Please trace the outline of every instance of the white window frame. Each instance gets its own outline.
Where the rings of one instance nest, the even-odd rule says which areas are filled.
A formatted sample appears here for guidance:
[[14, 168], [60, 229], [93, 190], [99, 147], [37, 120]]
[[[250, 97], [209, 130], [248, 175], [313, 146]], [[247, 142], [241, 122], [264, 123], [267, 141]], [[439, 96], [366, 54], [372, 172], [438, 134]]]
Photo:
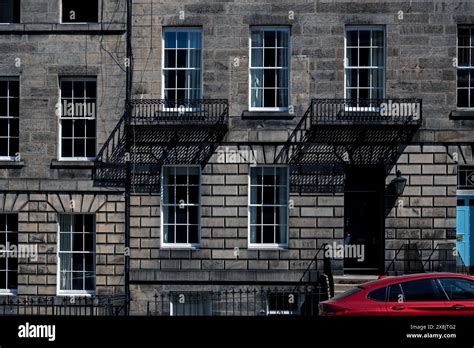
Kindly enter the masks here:
[[22, 13], [21, 8], [21, 2], [20, 5], [20, 16], [18, 24], [17, 22], [0, 22], [0, 26], [3, 25], [19, 24], [23, 23], [22, 22], [21, 17]]
[[471, 111], [474, 109], [474, 105], [467, 107], [458, 107], [459, 89], [468, 89], [468, 101], [470, 104], [470, 97], [473, 92], [474, 94], [474, 85], [471, 85], [471, 79], [469, 75], [468, 82], [469, 86], [460, 88], [458, 86], [458, 70], [466, 70], [469, 72], [474, 71], [474, 56], [471, 56], [471, 66], [459, 66], [459, 51], [460, 47], [467, 48], [469, 51], [469, 55], [474, 49], [474, 42], [470, 42], [470, 46], [459, 46], [459, 29], [464, 28], [469, 29], [473, 36], [474, 34], [474, 25], [459, 25], [457, 29], [456, 48], [457, 65], [456, 68], [456, 109], [462, 111]]
[[[1, 288], [0, 291], [0, 296], [16, 296], [17, 294], [17, 289], [12, 289], [5, 287], [7, 288]], [[6, 263], [6, 278], [7, 276], [6, 286], [8, 286], [8, 275], [9, 271], [8, 268], [8, 264], [10, 257], [6, 256], [8, 257], [5, 257]], [[1, 253], [10, 254], [14, 252], [10, 250], [6, 250]], [[18, 214], [2, 213], [0, 214], [10, 216], [16, 215]], [[0, 233], [5, 234], [8, 232], [3, 231], [3, 226], [0, 232]], [[7, 233], [16, 232], [18, 235], [18, 231], [7, 231], [9, 232]], [[17, 278], [18, 276], [18, 267], [17, 269]], [[8, 221], [7, 224], [5, 227], [9, 226], [8, 225]], [[17, 279], [17, 285], [18, 283], [18, 277]]]
[[[249, 32], [249, 65], [248, 78], [249, 94], [248, 103], [249, 111], [257, 111], [280, 112], [289, 112], [291, 105], [291, 85], [292, 87], [291, 78], [291, 72], [292, 42], [291, 28], [283, 26], [282, 27], [276, 26], [251, 26]], [[280, 70], [284, 69], [281, 67], [260, 67], [252, 68], [252, 31], [283, 31], [288, 33], [288, 68], [287, 66], [288, 74], [288, 107], [252, 107], [252, 84], [251, 73], [252, 69], [260, 69], [264, 70], [267, 69]], [[278, 89], [276, 86], [275, 88], [276, 92]]]
[[[289, 208], [288, 204], [289, 198], [289, 170], [288, 166], [282, 165], [253, 165], [249, 167], [248, 180], [248, 223], [248, 249], [284, 249], [282, 250], [288, 249], [289, 239]], [[252, 243], [251, 238], [251, 207], [255, 206], [255, 207], [259, 206], [263, 208], [266, 205], [262, 204], [252, 204], [252, 173], [251, 168], [271, 168], [284, 168], [286, 171], [286, 210], [285, 208], [286, 220], [285, 233], [286, 239], [285, 243]], [[274, 207], [280, 205], [271, 205]], [[275, 226], [280, 225], [275, 223], [274, 227]], [[263, 201], [263, 195], [262, 198]]]
[[[194, 165], [164, 165], [162, 170], [161, 177], [160, 209], [160, 228], [161, 232], [160, 235], [161, 244], [161, 248], [166, 249], [199, 249], [201, 245], [202, 211], [202, 170], [200, 166]], [[165, 225], [164, 208], [165, 205], [163, 200], [164, 196], [163, 194], [164, 190], [164, 168], [190, 168], [190, 167], [199, 169], [199, 191], [198, 204], [191, 204], [187, 203], [183, 205], [186, 206], [193, 207], [198, 206], [198, 243], [170, 243], [164, 241], [164, 227]], [[188, 240], [189, 238], [189, 230], [187, 233]], [[190, 226], [187, 223], [186, 226]], [[188, 174], [189, 177], [189, 171]]]
[[[58, 160], [67, 162], [70, 161], [94, 161], [96, 158], [96, 156], [92, 157], [64, 157], [62, 154], [62, 120], [75, 120], [73, 119], [82, 120], [95, 120], [96, 124], [95, 137], [95, 151], [97, 155], [97, 146], [98, 106], [98, 81], [97, 77], [64, 76], [59, 76], [58, 87], [59, 85], [58, 91], [59, 99], [58, 104], [60, 107], [60, 115], [56, 118], [58, 118]], [[61, 81], [78, 81], [91, 82], [91, 81], [96, 83], [96, 88], [95, 117], [62, 117], [62, 96]], [[73, 145], [74, 143], [74, 136], [73, 139]]]
[[92, 24], [96, 24], [100, 23], [100, 11], [102, 7], [101, 1], [104, 1], [102, 0], [98, 0], [97, 7], [97, 13], [98, 21], [96, 22], [64, 22], [63, 19], [63, 0], [59, 0], [59, 22], [60, 24], [71, 25], [79, 24], [82, 25]]
[[[203, 58], [204, 60], [204, 33], [203, 28], [199, 27], [164, 27], [162, 30], [162, 78], [161, 91], [162, 99], [166, 99], [165, 89], [167, 89], [165, 86], [165, 71], [177, 71], [181, 70], [188, 71], [200, 71], [200, 80], [201, 82], [199, 87], [200, 93], [198, 100], [203, 98], [203, 90], [204, 84], [203, 79], [204, 73], [203, 69], [204, 65]], [[167, 31], [174, 32], [195, 32], [200, 33], [201, 37], [201, 44], [200, 65], [200, 69], [187, 67], [183, 68], [165, 68], [165, 34]], [[182, 107], [172, 108], [163, 106], [163, 110], [168, 111], [177, 111], [184, 112], [197, 111], [198, 108]], [[185, 50], [194, 50], [189, 47], [189, 40], [188, 42], [188, 48]], [[185, 91], [193, 88], [184, 88]], [[191, 56], [189, 54], [188, 58]]]
[[[387, 40], [386, 27], [382, 25], [373, 26], [355, 25], [345, 26], [344, 33], [344, 99], [350, 99], [348, 93], [349, 90], [355, 88], [348, 88], [347, 83], [347, 69], [379, 69], [379, 66], [349, 66], [348, 52], [347, 37], [348, 32], [356, 30], [359, 31], [363, 30], [376, 31], [382, 31], [383, 35], [383, 65], [384, 63], [382, 71], [383, 73], [382, 79], [383, 83], [382, 90], [382, 96], [380, 99], [386, 98], [386, 92], [387, 58]], [[379, 107], [352, 107], [346, 106], [346, 111], [376, 111]], [[371, 48], [369, 49], [380, 47], [378, 46], [372, 46], [364, 47], [365, 48]], [[360, 60], [358, 56], [358, 61], [360, 65]], [[357, 90], [361, 87], [357, 86]], [[369, 81], [371, 78], [369, 75]], [[369, 90], [372, 88], [368, 88]]]
[[[19, 85], [19, 92], [18, 96], [19, 104], [18, 113], [19, 113], [18, 117], [11, 117], [10, 115], [6, 117], [1, 117], [0, 115], [0, 119], [14, 119], [18, 118], [18, 121], [20, 121], [21, 107], [21, 91], [20, 78], [16, 76], [0, 76], [0, 81], [17, 81]], [[0, 161], [15, 161], [17, 160], [15, 156], [0, 156]], [[9, 128], [7, 137], [10, 147], [10, 141], [11, 137], [10, 133], [10, 129]], [[11, 99], [9, 94], [7, 98], [7, 99]], [[10, 90], [8, 90], [8, 93], [10, 94]], [[18, 135], [20, 138], [20, 131]], [[9, 115], [9, 111], [8, 109], [8, 113]], [[19, 149], [18, 147], [18, 151], [19, 153]]]
[[[57, 247], [57, 251], [56, 255], [57, 257], [56, 292], [57, 296], [70, 296], [91, 297], [96, 295], [97, 283], [96, 256], [97, 231], [96, 226], [96, 218], [97, 217], [93, 216], [94, 221], [93, 226], [94, 229], [93, 234], [93, 252], [84, 252], [86, 251], [78, 252], [71, 251], [69, 252], [62, 252], [60, 248], [61, 234], [60, 217], [66, 215], [92, 215], [94, 214], [76, 213], [63, 213], [58, 215], [57, 228], [58, 228]], [[94, 272], [93, 270], [95, 281], [94, 280], [95, 290], [61, 290], [61, 265], [60, 254], [62, 253], [68, 253], [66, 254], [79, 253], [84, 255], [87, 254], [93, 254], [93, 266]], [[83, 247], [84, 250], [84, 244]]]

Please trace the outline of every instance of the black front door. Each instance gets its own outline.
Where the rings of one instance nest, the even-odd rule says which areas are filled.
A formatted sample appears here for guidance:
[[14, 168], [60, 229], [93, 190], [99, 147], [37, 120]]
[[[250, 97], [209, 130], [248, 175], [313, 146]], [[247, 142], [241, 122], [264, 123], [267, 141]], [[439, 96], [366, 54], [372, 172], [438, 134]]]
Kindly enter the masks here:
[[383, 267], [384, 239], [384, 179], [385, 177], [383, 168], [375, 167], [351, 167], [346, 171], [344, 214], [345, 219], [344, 230], [344, 243], [345, 247], [344, 260], [344, 272], [355, 274], [379, 274]]

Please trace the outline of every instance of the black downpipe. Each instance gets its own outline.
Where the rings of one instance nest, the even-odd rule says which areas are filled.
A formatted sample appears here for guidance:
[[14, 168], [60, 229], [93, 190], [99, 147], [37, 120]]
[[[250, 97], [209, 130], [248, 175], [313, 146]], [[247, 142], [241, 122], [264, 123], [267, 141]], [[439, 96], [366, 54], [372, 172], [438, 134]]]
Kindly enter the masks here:
[[126, 112], [125, 123], [126, 160], [125, 191], [125, 246], [124, 269], [124, 281], [126, 298], [125, 315], [129, 315], [129, 310], [131, 298], [130, 293], [130, 220], [130, 206], [131, 184], [131, 163], [130, 152], [131, 148], [130, 129], [130, 102], [132, 95], [133, 73], [132, 31], [132, 0], [127, 0], [127, 19], [126, 42], [126, 95], [125, 108]]

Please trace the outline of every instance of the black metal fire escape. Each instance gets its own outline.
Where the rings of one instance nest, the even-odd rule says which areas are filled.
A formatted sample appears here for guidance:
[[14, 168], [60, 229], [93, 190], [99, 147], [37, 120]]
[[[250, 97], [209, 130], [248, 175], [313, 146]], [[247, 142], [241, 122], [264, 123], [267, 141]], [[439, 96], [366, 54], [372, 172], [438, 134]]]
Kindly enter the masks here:
[[290, 167], [290, 183], [292, 192], [310, 192], [332, 193], [344, 191], [345, 171], [348, 166], [383, 166], [386, 174], [390, 173], [403, 149], [411, 140], [422, 123], [422, 101], [418, 99], [376, 99], [362, 100], [340, 99], [313, 99], [309, 108], [290, 136], [285, 146], [278, 156], [278, 160], [287, 163]]
[[[226, 133], [228, 128], [229, 108], [227, 100], [220, 99], [212, 100], [180, 100], [143, 99], [139, 100], [131, 99], [128, 104], [126, 111], [99, 153], [96, 160], [93, 176], [94, 184], [98, 186], [125, 188], [127, 163], [130, 163], [130, 183], [132, 193], [160, 193], [161, 169], [163, 165], [183, 164], [192, 165], [204, 165], [214, 152]], [[129, 141], [129, 151], [127, 151], [127, 141]]]
[[188, 100], [128, 99], [126, 105], [126, 111], [99, 152], [96, 158], [92, 176], [95, 186], [123, 188], [125, 192], [125, 287], [128, 304], [130, 300], [129, 279], [130, 221], [130, 195], [136, 193], [159, 193], [161, 189], [161, 172], [163, 165], [179, 165], [183, 164], [204, 166], [212, 155], [228, 130], [229, 112], [228, 100]]

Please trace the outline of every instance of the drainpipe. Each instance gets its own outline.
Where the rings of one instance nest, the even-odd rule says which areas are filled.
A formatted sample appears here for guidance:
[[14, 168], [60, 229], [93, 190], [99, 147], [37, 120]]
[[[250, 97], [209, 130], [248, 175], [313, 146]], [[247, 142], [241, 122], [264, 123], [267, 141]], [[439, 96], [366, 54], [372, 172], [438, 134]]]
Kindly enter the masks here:
[[133, 71], [132, 35], [132, 0], [127, 0], [127, 18], [126, 41], [126, 56], [127, 60], [126, 69], [126, 95], [125, 108], [126, 112], [125, 123], [125, 141], [126, 165], [125, 182], [125, 236], [124, 281], [126, 300], [125, 311], [125, 315], [129, 316], [130, 299], [131, 301], [130, 290], [130, 216], [131, 177], [131, 163], [130, 152], [131, 148], [130, 129], [130, 102], [132, 95]]

